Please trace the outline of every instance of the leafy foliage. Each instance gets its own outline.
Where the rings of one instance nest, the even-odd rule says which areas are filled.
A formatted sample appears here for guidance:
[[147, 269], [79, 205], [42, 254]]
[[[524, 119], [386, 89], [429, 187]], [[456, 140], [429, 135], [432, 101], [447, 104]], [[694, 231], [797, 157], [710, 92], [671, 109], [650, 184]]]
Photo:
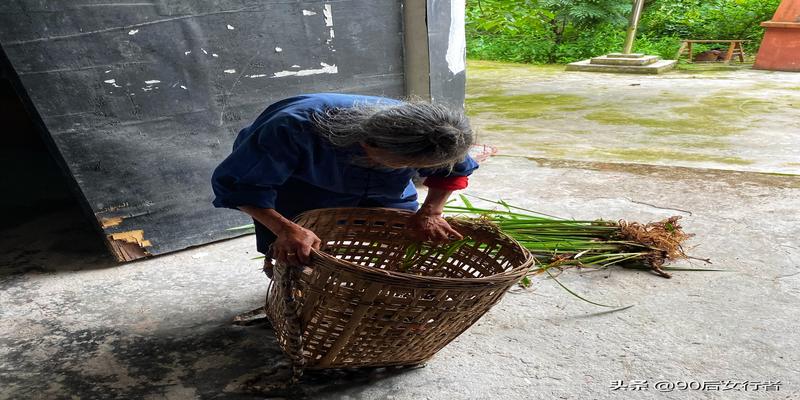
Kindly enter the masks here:
[[550, 13], [556, 21], [570, 23], [579, 26], [584, 26], [589, 27], [595, 24], [606, 22], [621, 24], [626, 22], [625, 15], [630, 9], [630, 2], [623, 0], [541, 0], [538, 5]]
[[[633, 1], [625, 0], [468, 0], [467, 8], [468, 54], [473, 58], [535, 63], [563, 63], [620, 50], [625, 37], [625, 28]], [[682, 38], [705, 39], [751, 39], [747, 49], [752, 53], [757, 50], [763, 31], [759, 22], [769, 20], [779, 4], [781, 0], [651, 0], [646, 2], [635, 50], [673, 58]]]

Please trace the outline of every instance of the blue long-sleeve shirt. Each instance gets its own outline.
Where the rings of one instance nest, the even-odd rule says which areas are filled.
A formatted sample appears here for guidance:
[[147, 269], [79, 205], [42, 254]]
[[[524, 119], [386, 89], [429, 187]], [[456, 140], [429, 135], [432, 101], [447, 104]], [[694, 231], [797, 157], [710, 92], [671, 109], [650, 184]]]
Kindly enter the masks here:
[[[213, 171], [212, 186], [216, 197], [213, 203], [216, 207], [235, 208], [246, 205], [275, 210], [290, 219], [307, 210], [330, 207], [373, 206], [416, 210], [418, 206], [416, 190], [411, 180], [414, 176], [468, 176], [477, 168], [477, 164], [469, 155], [451, 171], [407, 168], [393, 169], [364, 167], [353, 161], [366, 156], [360, 145], [337, 147], [316, 133], [311, 116], [326, 109], [350, 107], [361, 104], [400, 104], [397, 100], [370, 96], [335, 94], [311, 94], [286, 99], [271, 105], [249, 126], [240, 131], [234, 143], [232, 153]], [[256, 221], [257, 249], [265, 254], [274, 236]]]

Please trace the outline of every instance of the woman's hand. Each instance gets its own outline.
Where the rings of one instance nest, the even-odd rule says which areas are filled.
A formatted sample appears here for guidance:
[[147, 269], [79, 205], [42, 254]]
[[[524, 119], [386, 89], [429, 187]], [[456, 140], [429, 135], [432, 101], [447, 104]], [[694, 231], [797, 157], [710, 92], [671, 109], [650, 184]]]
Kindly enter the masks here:
[[442, 217], [444, 205], [452, 192], [448, 190], [436, 188], [429, 188], [425, 201], [416, 214], [411, 217], [409, 223], [409, 228], [412, 229], [420, 240], [427, 240], [435, 242], [445, 242], [453, 238], [460, 240], [464, 237], [451, 227], [447, 221]]
[[[272, 252], [271, 257], [281, 263], [292, 265], [306, 265], [310, 263], [310, 257], [311, 249], [319, 249], [321, 241], [313, 232], [298, 225], [289, 220], [284, 217], [274, 209], [265, 209], [252, 206], [241, 206], [238, 208], [251, 216], [266, 227], [276, 235], [276, 239], [272, 246]], [[265, 269], [269, 268], [265, 263]]]
[[310, 255], [312, 249], [319, 249], [321, 241], [312, 231], [293, 223], [285, 225], [277, 234], [277, 238], [272, 245], [272, 255], [278, 262], [290, 265], [306, 265], [310, 263]]
[[434, 242], [445, 242], [450, 240], [451, 238], [462, 239], [462, 235], [450, 226], [448, 222], [444, 219], [441, 213], [430, 211], [424, 207], [410, 218], [409, 224], [409, 228], [413, 230], [419, 239], [424, 240], [428, 240]]

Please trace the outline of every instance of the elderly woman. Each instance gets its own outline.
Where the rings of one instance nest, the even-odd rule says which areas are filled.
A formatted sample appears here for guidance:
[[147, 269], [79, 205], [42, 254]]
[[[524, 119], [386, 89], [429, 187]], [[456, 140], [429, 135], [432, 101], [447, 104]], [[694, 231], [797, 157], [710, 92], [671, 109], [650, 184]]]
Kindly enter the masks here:
[[[416, 211], [410, 223], [421, 239], [440, 241], [462, 237], [441, 217], [444, 205], [452, 191], [467, 187], [467, 178], [477, 167], [477, 163], [466, 154], [474, 139], [466, 117], [462, 114], [439, 105], [421, 102], [402, 102], [386, 98], [343, 94], [310, 94], [286, 99], [269, 106], [250, 126], [243, 129], [235, 140], [232, 153], [214, 171], [212, 183], [216, 197], [214, 206], [238, 209], [250, 215], [255, 222], [258, 251], [281, 262], [303, 264], [308, 263], [311, 249], [320, 247], [320, 239], [312, 232], [292, 222], [293, 217], [307, 210], [330, 207], [387, 207]], [[426, 177], [424, 183], [429, 189], [425, 202], [420, 208], [412, 179], [416, 176]]]

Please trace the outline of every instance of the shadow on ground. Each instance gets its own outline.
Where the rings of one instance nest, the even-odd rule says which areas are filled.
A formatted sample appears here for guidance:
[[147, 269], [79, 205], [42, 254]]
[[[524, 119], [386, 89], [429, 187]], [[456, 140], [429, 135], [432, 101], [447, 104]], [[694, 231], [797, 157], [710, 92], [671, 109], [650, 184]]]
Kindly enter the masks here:
[[1, 373], [5, 385], [1, 397], [10, 399], [37, 398], [68, 398], [70, 394], [79, 394], [82, 399], [219, 398], [308, 398], [320, 393], [328, 395], [362, 385], [367, 386], [377, 381], [403, 373], [401, 369], [378, 369], [347, 371], [307, 372], [296, 385], [288, 385], [292, 370], [278, 347], [269, 324], [243, 327], [223, 323], [213, 327], [200, 327], [195, 331], [135, 335], [112, 329], [99, 329], [71, 331], [56, 323], [44, 323], [50, 334], [62, 337], [59, 341], [43, 349], [41, 336], [12, 341], [12, 350], [5, 354], [3, 363], [14, 370]]
[[[233, 318], [244, 306], [227, 299], [230, 290], [219, 288], [218, 300], [178, 281], [192, 273], [153, 275], [150, 271], [167, 268], [156, 260], [120, 265], [109, 256], [98, 233], [89, 225], [77, 207], [64, 207], [5, 228], [0, 235], [3, 250], [0, 254], [0, 318], [3, 322], [0, 333], [0, 399], [60, 399], [78, 395], [81, 399], [286, 398], [309, 398], [321, 393], [329, 395], [363, 386], [403, 373], [404, 369], [378, 369], [305, 373], [298, 384], [290, 385], [291, 369], [276, 341], [270, 325], [264, 319], [246, 326], [233, 324]], [[189, 282], [202, 286], [209, 286], [198, 272]], [[241, 297], [263, 299], [263, 292], [257, 289], [254, 296], [243, 290]], [[130, 291], [118, 289], [125, 285], [143, 286]], [[170, 292], [171, 284], [184, 285], [180, 291]], [[225, 272], [210, 270], [219, 278]], [[265, 280], [262, 275], [255, 273], [256, 280]], [[211, 305], [223, 310], [210, 310]]]

